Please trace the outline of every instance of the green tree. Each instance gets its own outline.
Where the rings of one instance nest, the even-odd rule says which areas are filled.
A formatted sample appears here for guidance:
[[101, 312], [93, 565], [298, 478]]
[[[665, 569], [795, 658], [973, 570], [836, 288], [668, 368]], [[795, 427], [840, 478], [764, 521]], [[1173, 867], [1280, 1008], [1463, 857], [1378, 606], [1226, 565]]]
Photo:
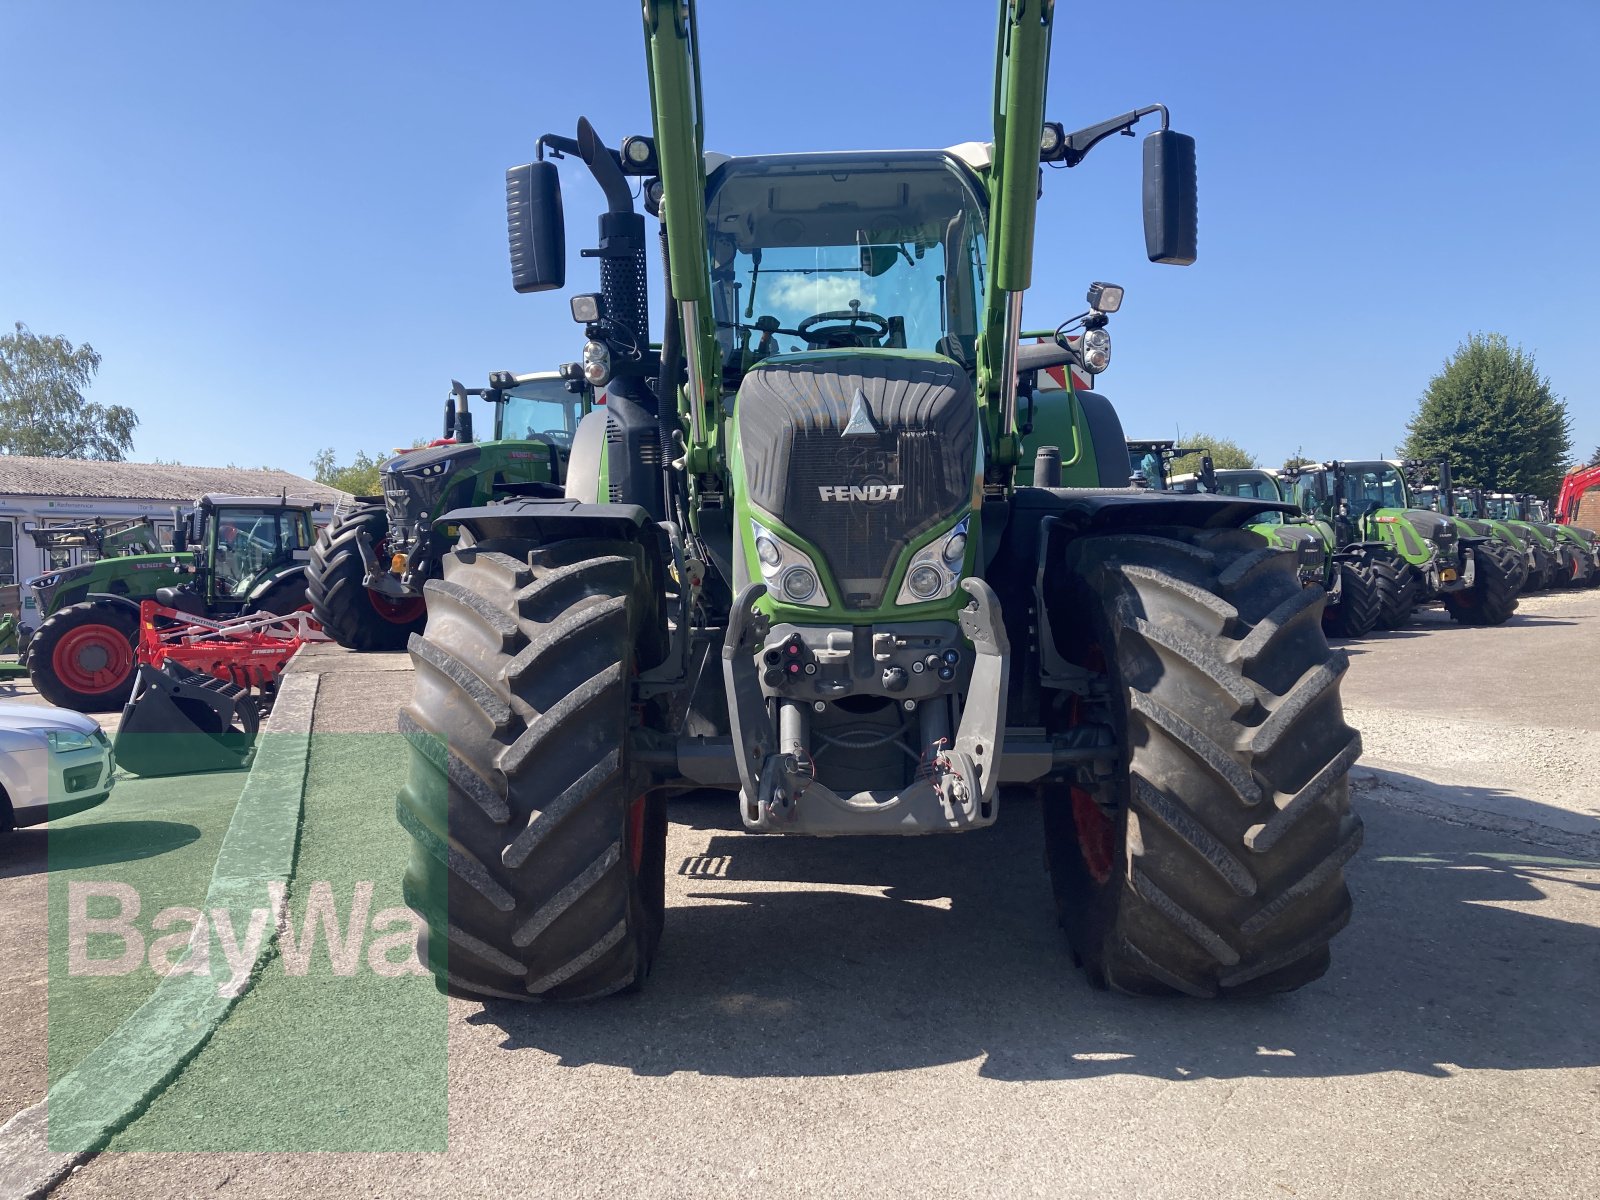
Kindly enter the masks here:
[[1317, 460], [1304, 456], [1303, 447], [1297, 447], [1296, 451], [1286, 459], [1281, 469], [1285, 473], [1291, 473], [1315, 464]]
[[[1214, 437], [1204, 433], [1194, 432], [1190, 433], [1180, 433], [1177, 437], [1177, 446], [1204, 449], [1210, 456], [1216, 469], [1245, 469], [1258, 467], [1259, 463], [1255, 457], [1237, 443], [1227, 438]], [[1200, 456], [1196, 453], [1175, 459], [1170, 469], [1172, 476], [1200, 471]]]
[[0, 454], [121, 461], [132, 448], [133, 431], [140, 421], [132, 409], [119, 405], [103, 405], [86, 400], [84, 393], [99, 368], [102, 356], [86, 343], [76, 346], [60, 335], [36, 335], [19, 321], [11, 333], [0, 335]]
[[351, 462], [342, 466], [337, 463], [335, 449], [325, 448], [312, 459], [313, 477], [318, 482], [355, 495], [376, 496], [381, 492], [379, 474], [380, 466], [390, 458], [390, 454], [369, 455], [359, 450]]
[[1567, 404], [1552, 393], [1549, 380], [1538, 373], [1532, 354], [1509, 344], [1504, 334], [1472, 334], [1431, 380], [1408, 427], [1409, 436], [1403, 450], [1404, 457], [1433, 460], [1449, 457], [1456, 481], [1488, 490], [1549, 495], [1555, 493], [1572, 450]]

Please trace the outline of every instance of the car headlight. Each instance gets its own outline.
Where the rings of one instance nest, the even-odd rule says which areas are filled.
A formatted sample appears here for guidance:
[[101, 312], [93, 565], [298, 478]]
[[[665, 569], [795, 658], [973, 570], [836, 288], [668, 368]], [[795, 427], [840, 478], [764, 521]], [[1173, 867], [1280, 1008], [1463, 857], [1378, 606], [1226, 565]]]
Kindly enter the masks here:
[[75, 751], [90, 748], [93, 743], [89, 735], [74, 730], [52, 729], [34, 731], [43, 733], [50, 751], [55, 752]]
[[949, 530], [935, 537], [917, 551], [908, 567], [895, 603], [906, 605], [928, 603], [946, 598], [955, 591], [962, 577], [968, 545], [971, 518], [970, 513]]
[[786, 603], [811, 607], [826, 607], [829, 601], [820, 580], [820, 574], [808, 554], [784, 541], [753, 518], [751, 522], [758, 570], [774, 598]]

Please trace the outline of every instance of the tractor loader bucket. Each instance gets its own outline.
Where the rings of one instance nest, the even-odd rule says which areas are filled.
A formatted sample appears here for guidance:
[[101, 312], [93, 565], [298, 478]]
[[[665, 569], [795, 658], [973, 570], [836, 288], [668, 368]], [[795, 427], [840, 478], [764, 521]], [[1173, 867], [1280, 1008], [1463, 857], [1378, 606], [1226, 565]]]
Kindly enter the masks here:
[[257, 709], [247, 692], [215, 677], [188, 669], [170, 660], [160, 668], [141, 663], [114, 742], [116, 765], [137, 776], [160, 776], [240, 769], [247, 764], [258, 727]]

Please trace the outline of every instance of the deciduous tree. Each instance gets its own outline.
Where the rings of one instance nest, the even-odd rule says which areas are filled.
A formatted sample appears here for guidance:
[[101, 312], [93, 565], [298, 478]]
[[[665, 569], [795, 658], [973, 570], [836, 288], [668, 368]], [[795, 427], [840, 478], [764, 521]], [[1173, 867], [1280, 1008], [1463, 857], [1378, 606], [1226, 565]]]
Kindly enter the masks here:
[[130, 407], [90, 402], [84, 395], [101, 363], [101, 356], [88, 342], [75, 346], [62, 335], [37, 335], [19, 321], [11, 333], [0, 335], [0, 454], [122, 461], [132, 448], [133, 432], [140, 420]]
[[1553, 394], [1549, 379], [1539, 374], [1532, 354], [1511, 345], [1502, 333], [1471, 334], [1430, 381], [1408, 426], [1409, 436], [1403, 451], [1405, 457], [1432, 460], [1449, 457], [1456, 481], [1491, 491], [1527, 492], [1543, 496], [1555, 494], [1572, 450], [1567, 404]]

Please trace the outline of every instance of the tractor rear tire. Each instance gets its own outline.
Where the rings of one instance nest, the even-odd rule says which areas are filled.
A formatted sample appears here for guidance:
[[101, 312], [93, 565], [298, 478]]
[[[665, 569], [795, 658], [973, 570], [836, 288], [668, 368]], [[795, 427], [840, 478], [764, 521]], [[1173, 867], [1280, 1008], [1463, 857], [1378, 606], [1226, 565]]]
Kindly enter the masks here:
[[1460, 624], [1489, 626], [1503, 624], [1517, 609], [1518, 603], [1512, 583], [1514, 569], [1503, 547], [1496, 542], [1483, 542], [1471, 547], [1474, 558], [1474, 585], [1471, 589], [1444, 593], [1441, 598], [1449, 615]]
[[124, 605], [105, 601], [87, 601], [62, 608], [45, 620], [29, 641], [26, 662], [34, 688], [51, 704], [87, 713], [118, 711], [127, 703], [136, 673], [137, 610]]
[[1343, 720], [1339, 688], [1349, 657], [1328, 647], [1321, 627], [1321, 590], [1301, 588], [1291, 558], [1266, 549], [1240, 530], [1085, 537], [1069, 547], [1058, 602], [1073, 605], [1062, 651], [1070, 660], [1111, 676], [1105, 715], [1119, 734], [1125, 757], [1110, 781], [1091, 786], [1046, 785], [1044, 798], [1047, 851], [1059, 916], [1092, 984], [1134, 994], [1251, 995], [1292, 990], [1323, 975], [1329, 963], [1329, 942], [1350, 918], [1351, 901], [1342, 870], [1361, 844], [1362, 824], [1349, 805], [1348, 771], [1361, 752], [1360, 736]]
[[630, 761], [631, 687], [641, 626], [653, 604], [642, 549], [626, 540], [584, 539], [544, 544], [504, 540], [459, 547], [445, 558], [443, 580], [428, 582], [428, 630], [410, 641], [416, 671], [413, 697], [399, 721], [411, 744], [409, 778], [397, 804], [398, 819], [414, 841], [403, 887], [406, 900], [428, 923], [427, 960], [443, 991], [470, 998], [580, 1000], [638, 987], [648, 972], [661, 936], [665, 906], [666, 809], [664, 793], [650, 791], [650, 777]]
[[362, 504], [343, 517], [336, 516], [318, 535], [307, 565], [307, 594], [315, 617], [326, 633], [341, 645], [360, 651], [397, 651], [405, 649], [411, 634], [421, 632], [426, 622], [425, 602], [422, 596], [395, 601], [365, 587], [365, 569], [359, 548], [359, 538], [364, 534], [379, 553], [388, 534], [387, 514], [382, 504]]
[[1408, 563], [1393, 556], [1380, 556], [1372, 559], [1374, 578], [1380, 601], [1380, 611], [1376, 627], [1386, 630], [1398, 630], [1410, 624], [1415, 606], [1419, 582], [1415, 569]]
[[1323, 625], [1325, 632], [1331, 636], [1343, 638], [1357, 638], [1365, 636], [1375, 628], [1382, 613], [1382, 603], [1372, 562], [1367, 560], [1358, 562], [1342, 561], [1336, 564], [1340, 577], [1340, 601], [1337, 606], [1324, 610]]

